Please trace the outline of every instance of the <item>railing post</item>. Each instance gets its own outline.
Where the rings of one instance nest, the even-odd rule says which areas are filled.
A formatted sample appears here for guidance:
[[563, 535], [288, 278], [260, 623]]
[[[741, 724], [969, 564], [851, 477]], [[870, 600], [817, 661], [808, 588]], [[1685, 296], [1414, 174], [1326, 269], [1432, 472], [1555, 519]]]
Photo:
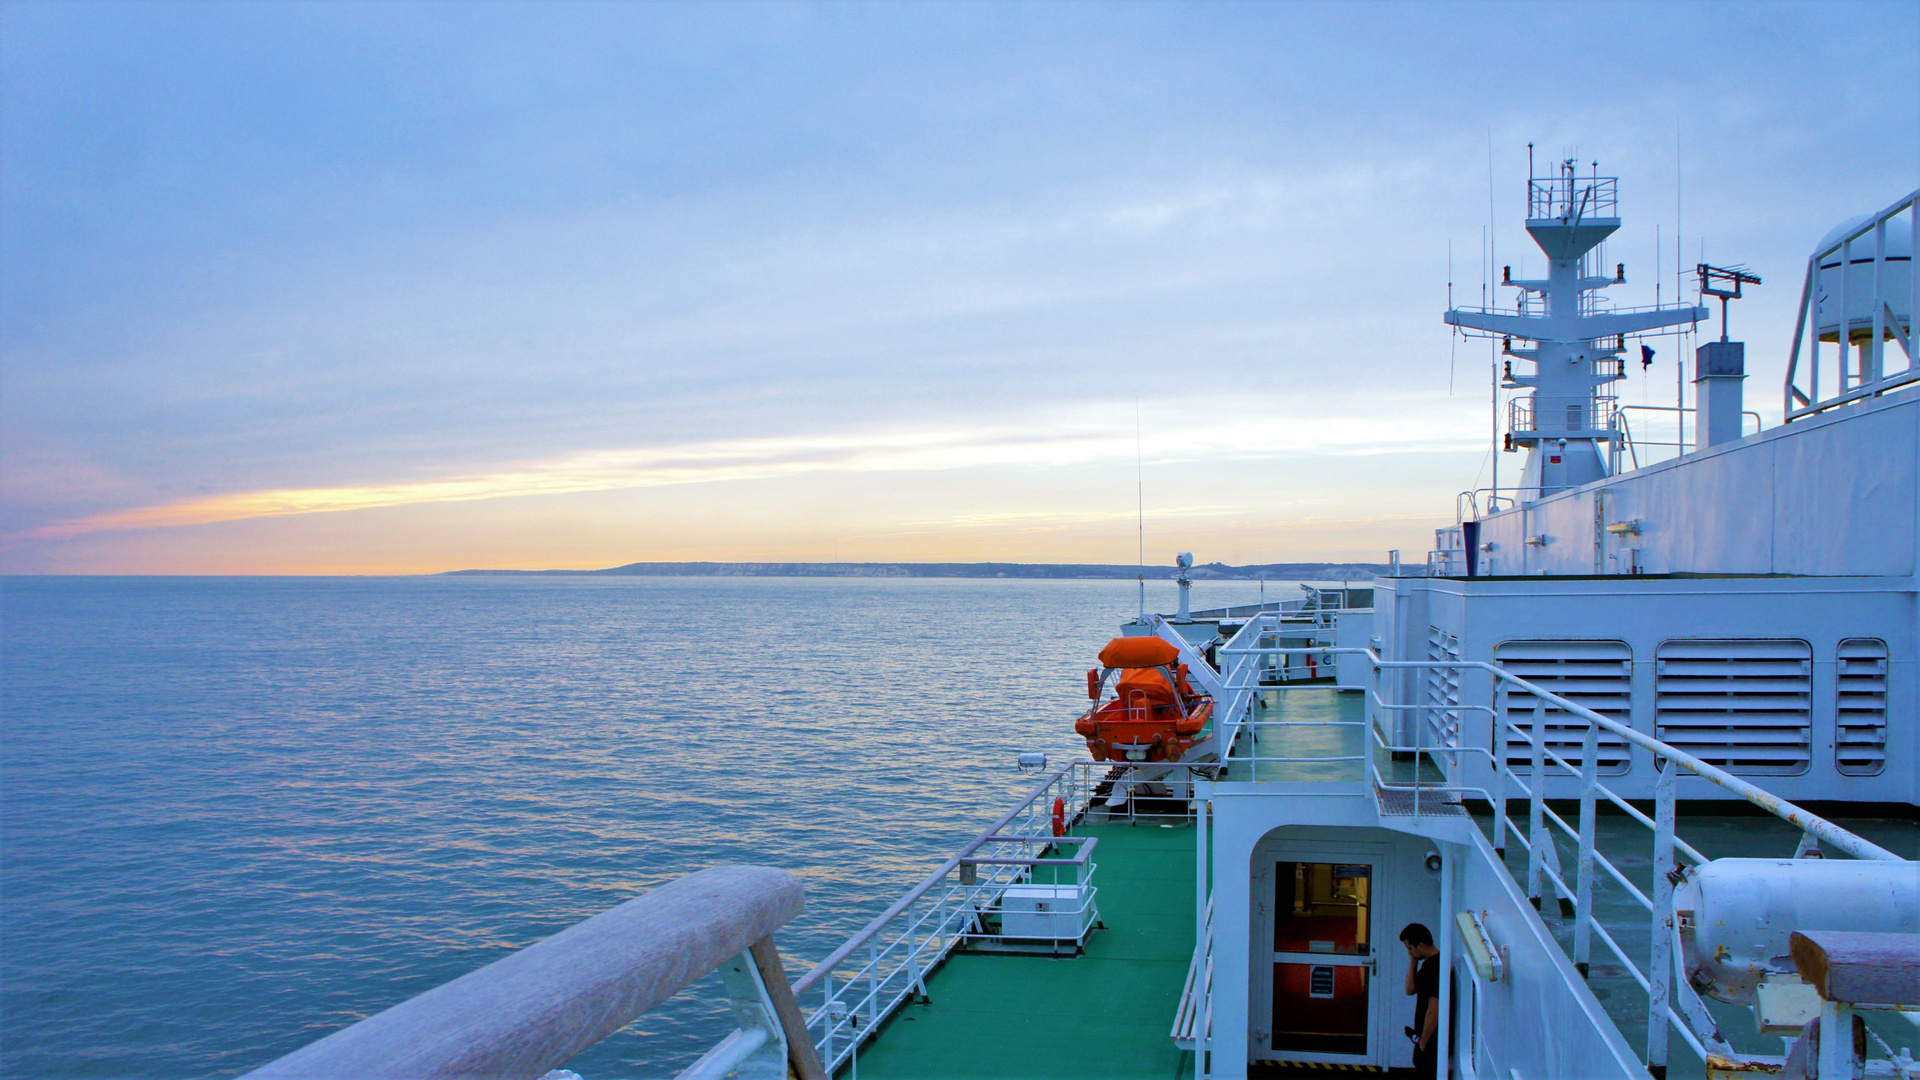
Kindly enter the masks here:
[[1848, 1078], [1856, 1075], [1853, 1009], [1849, 1002], [1823, 1001], [1818, 1023], [1819, 1046], [1817, 1053], [1817, 1075]]
[[[1432, 678], [1432, 669], [1422, 664], [1411, 670], [1418, 687], [1417, 692], [1418, 708], [1412, 711], [1415, 738], [1418, 738], [1417, 732], [1427, 724], [1433, 695]], [[1416, 786], [1418, 781], [1418, 756], [1416, 750], [1415, 763], [1415, 780]], [[1396, 732], [1395, 745], [1406, 745]]]
[[829, 970], [821, 980], [822, 1002], [820, 1015], [824, 1018], [822, 1037], [819, 1044], [820, 1053], [827, 1068], [832, 1069], [835, 1063], [834, 1042], [836, 1023], [833, 1007], [834, 998], [833, 987], [834, 976]]
[[1670, 875], [1674, 867], [1675, 790], [1679, 764], [1669, 760], [1661, 770], [1656, 756], [1655, 801], [1655, 844], [1653, 858], [1651, 945], [1648, 974], [1650, 984], [1647, 1041], [1647, 1069], [1656, 1080], [1665, 1080], [1667, 1063], [1669, 997], [1673, 967], [1672, 949], [1673, 883]]
[[1416, 818], [1420, 817], [1421, 771], [1421, 766], [1423, 754], [1423, 738], [1425, 725], [1417, 725], [1414, 742], [1413, 795], [1413, 813]]
[[906, 924], [906, 961], [908, 977], [908, 989], [910, 993], [916, 990], [922, 999], [927, 998], [924, 980], [919, 969], [917, 957], [919, 945], [919, 934], [914, 919], [913, 906], [910, 902], [903, 913]]
[[[1380, 694], [1381, 680], [1381, 673], [1377, 663], [1369, 663], [1369, 685], [1364, 713], [1369, 727], [1369, 735], [1375, 738], [1379, 737], [1378, 733], [1381, 711], [1380, 705], [1384, 700]], [[1391, 742], [1390, 735], [1385, 741]]]
[[1506, 702], [1510, 692], [1504, 680], [1495, 677], [1494, 711], [1491, 719], [1490, 746], [1493, 756], [1492, 792], [1494, 803], [1494, 845], [1497, 856], [1504, 866], [1507, 828], [1507, 809], [1505, 783], [1508, 769], [1507, 760], [1507, 717]]
[[1839, 374], [1839, 392], [1844, 395], [1849, 389], [1848, 363], [1850, 352], [1850, 335], [1851, 323], [1849, 310], [1848, 281], [1850, 277], [1850, 253], [1851, 239], [1844, 239], [1840, 247], [1838, 301], [1839, 316], [1837, 357], [1836, 368]]
[[1552, 842], [1545, 832], [1544, 812], [1545, 790], [1544, 740], [1546, 702], [1536, 694], [1530, 735], [1531, 753], [1530, 785], [1531, 789], [1528, 842], [1528, 898], [1537, 911], [1541, 907], [1544, 855], [1543, 844]]
[[1820, 393], [1820, 339], [1817, 296], [1818, 290], [1819, 256], [1815, 255], [1810, 261], [1808, 282], [1812, 297], [1806, 305], [1806, 328], [1810, 329], [1808, 396], [1809, 408], [1818, 402]]
[[1874, 309], [1871, 325], [1871, 340], [1869, 348], [1871, 379], [1871, 384], [1877, 388], [1883, 378], [1884, 362], [1883, 339], [1886, 325], [1884, 319], [1886, 308], [1882, 292], [1885, 279], [1883, 272], [1886, 256], [1886, 219], [1876, 221], [1874, 233], [1873, 296]]
[[1195, 899], [1196, 904], [1195, 925], [1196, 950], [1203, 944], [1206, 931], [1208, 884], [1208, 803], [1200, 798], [1196, 789], [1195, 796], [1196, 830]]
[[[1210, 1037], [1212, 1000], [1211, 991], [1211, 978], [1213, 962], [1213, 955], [1210, 939], [1207, 944], [1201, 969], [1196, 976], [1202, 987], [1201, 999], [1195, 1043], [1195, 1080], [1212, 1080], [1210, 1055], [1212, 1050]], [[1210, 937], [1211, 925], [1210, 920], [1206, 929]]]
[[1578, 872], [1574, 945], [1575, 966], [1584, 979], [1590, 973], [1593, 878], [1595, 867], [1597, 760], [1598, 725], [1589, 722], [1583, 739], [1582, 754], [1582, 784], [1580, 804]]

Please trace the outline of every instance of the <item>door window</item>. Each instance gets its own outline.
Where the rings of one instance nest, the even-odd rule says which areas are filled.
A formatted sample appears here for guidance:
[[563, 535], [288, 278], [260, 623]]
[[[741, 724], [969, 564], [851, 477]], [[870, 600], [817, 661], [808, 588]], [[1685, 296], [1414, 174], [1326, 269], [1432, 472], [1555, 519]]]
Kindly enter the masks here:
[[1371, 976], [1371, 865], [1282, 861], [1275, 864], [1271, 1049], [1277, 1053], [1364, 1055], [1368, 1054], [1368, 1011]]

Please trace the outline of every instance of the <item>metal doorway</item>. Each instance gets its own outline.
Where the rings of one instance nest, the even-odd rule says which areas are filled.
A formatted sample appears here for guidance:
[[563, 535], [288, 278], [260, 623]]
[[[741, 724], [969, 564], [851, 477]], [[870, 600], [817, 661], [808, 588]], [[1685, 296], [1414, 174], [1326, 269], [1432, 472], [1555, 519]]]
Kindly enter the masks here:
[[1262, 902], [1256, 910], [1261, 930], [1256, 935], [1254, 1045], [1250, 1048], [1255, 1059], [1367, 1066], [1380, 1066], [1386, 1059], [1380, 1018], [1384, 1013], [1379, 972], [1379, 921], [1385, 909], [1381, 853], [1343, 844], [1338, 852], [1311, 850], [1303, 845], [1284, 845], [1259, 852]]

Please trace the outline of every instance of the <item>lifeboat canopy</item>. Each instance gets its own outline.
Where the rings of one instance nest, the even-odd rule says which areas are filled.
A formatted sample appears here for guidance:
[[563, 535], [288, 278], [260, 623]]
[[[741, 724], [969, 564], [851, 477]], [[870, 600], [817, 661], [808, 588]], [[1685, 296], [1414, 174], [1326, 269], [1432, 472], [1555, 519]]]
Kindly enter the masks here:
[[1179, 651], [1175, 646], [1158, 637], [1141, 636], [1113, 638], [1101, 651], [1098, 658], [1103, 667], [1119, 669], [1156, 668], [1174, 665], [1179, 661]]

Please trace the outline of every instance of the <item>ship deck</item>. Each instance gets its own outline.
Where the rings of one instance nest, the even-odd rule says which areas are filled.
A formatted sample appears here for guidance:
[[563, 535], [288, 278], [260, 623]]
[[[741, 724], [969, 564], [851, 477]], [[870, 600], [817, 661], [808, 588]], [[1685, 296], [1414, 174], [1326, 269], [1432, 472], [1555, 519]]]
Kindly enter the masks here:
[[1252, 723], [1235, 747], [1236, 758], [1222, 777], [1228, 782], [1244, 782], [1367, 786], [1373, 781], [1369, 763], [1387, 783], [1443, 783], [1445, 777], [1431, 757], [1423, 756], [1417, 766], [1412, 760], [1399, 760], [1374, 740], [1368, 729], [1365, 695], [1322, 683], [1265, 690], [1254, 698]]
[[1192, 1055], [1175, 1047], [1169, 1033], [1184, 984], [1194, 944], [1194, 830], [1190, 824], [1118, 823], [1077, 824], [1072, 834], [1098, 837], [1097, 903], [1103, 928], [1093, 932], [1082, 955], [1062, 958], [972, 952], [955, 954], [927, 980], [928, 1002], [903, 1006], [839, 1076], [876, 1080], [887, 1078], [1025, 1078], [1029, 1080], [1121, 1079], [1174, 1080], [1192, 1076]]

